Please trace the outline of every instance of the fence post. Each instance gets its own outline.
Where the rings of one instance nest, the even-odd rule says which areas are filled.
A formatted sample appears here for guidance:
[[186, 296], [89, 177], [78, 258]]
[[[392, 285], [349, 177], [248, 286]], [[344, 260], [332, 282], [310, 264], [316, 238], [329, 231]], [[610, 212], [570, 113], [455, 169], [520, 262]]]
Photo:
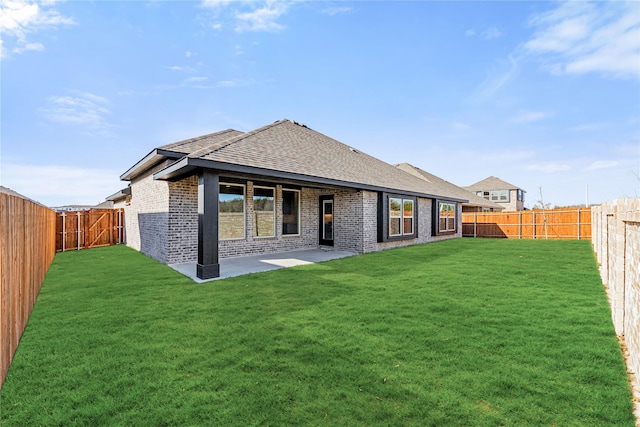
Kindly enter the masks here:
[[577, 210], [578, 219], [577, 224], [577, 231], [578, 229], [577, 236], [577, 240], [580, 240], [581, 238], [581, 212], [579, 207]]
[[77, 250], [80, 250], [80, 245], [81, 227], [80, 229], [81, 222], [80, 215], [80, 211], [78, 211], [77, 214]]
[[532, 215], [533, 233], [532, 232], [534, 241], [536, 238], [536, 230], [537, 226], [536, 221], [536, 212], [534, 211], [532, 211]]
[[477, 236], [477, 214], [478, 213], [474, 212], [474, 238], [478, 237]]
[[61, 216], [62, 218], [62, 252], [64, 252], [66, 248], [65, 249], [66, 239], [66, 212], [63, 211]]
[[519, 214], [519, 219], [518, 238], [521, 239], [522, 239], [522, 211], [520, 211]]

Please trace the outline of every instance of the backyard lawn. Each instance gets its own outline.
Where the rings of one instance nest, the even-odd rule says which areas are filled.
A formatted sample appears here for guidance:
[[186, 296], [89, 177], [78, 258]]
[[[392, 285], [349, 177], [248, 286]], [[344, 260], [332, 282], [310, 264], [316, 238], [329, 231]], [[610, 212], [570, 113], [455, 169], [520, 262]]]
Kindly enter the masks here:
[[332, 426], [495, 426], [499, 425], [634, 426], [630, 385], [589, 241], [555, 241], [458, 239], [353, 257], [322, 263], [198, 284], [127, 247], [119, 246], [56, 254], [0, 396], [0, 426], [66, 425], [277, 426], [293, 425]]

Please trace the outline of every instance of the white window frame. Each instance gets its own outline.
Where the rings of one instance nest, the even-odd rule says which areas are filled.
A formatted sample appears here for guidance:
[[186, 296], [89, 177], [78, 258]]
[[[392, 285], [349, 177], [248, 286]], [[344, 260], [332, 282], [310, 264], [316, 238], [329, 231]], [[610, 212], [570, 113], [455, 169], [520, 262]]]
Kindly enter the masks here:
[[[414, 234], [415, 223], [414, 219], [415, 215], [415, 204], [413, 199], [402, 199], [402, 235], [410, 235]], [[411, 232], [407, 233], [405, 229], [404, 228], [404, 222], [406, 218], [411, 218], [411, 223], [412, 227]], [[411, 214], [411, 216], [405, 216], [405, 211], [404, 207], [406, 202], [410, 202], [412, 207]]]
[[[415, 234], [415, 212], [416, 202], [414, 199], [410, 199], [399, 197], [395, 197], [389, 196], [388, 201], [388, 236], [393, 237], [410, 236]], [[400, 216], [393, 216], [391, 209], [391, 200], [399, 200], [400, 204]], [[391, 232], [392, 228], [391, 223], [393, 219], [400, 220], [399, 230], [399, 234], [392, 234]], [[410, 202], [412, 206], [412, 216], [405, 216], [404, 206], [406, 202]], [[409, 218], [411, 218], [412, 229], [409, 233], [405, 230], [404, 221]]]
[[[252, 198], [253, 207], [253, 216], [254, 220], [253, 229], [253, 236], [255, 239], [272, 238], [276, 236], [276, 188], [267, 186], [254, 186], [254, 194]], [[257, 217], [255, 209], [255, 189], [265, 189], [272, 190], [273, 194], [273, 234], [268, 236], [259, 236], [255, 235], [256, 229], [256, 221]]]
[[[388, 233], [389, 237], [403, 236], [403, 199], [398, 197], [391, 197], [390, 195], [388, 203], [388, 214], [389, 218], [388, 223]], [[400, 208], [400, 215], [393, 216], [391, 208], [392, 200], [399, 200]], [[392, 234], [391, 232], [392, 228], [391, 223], [393, 219], [399, 219], [399, 234]]]
[[490, 193], [490, 199], [488, 200], [495, 202], [509, 202], [510, 200], [510, 194], [509, 190], [491, 190]]
[[[297, 202], [297, 215], [296, 219], [298, 227], [298, 232], [294, 234], [292, 233], [285, 233], [283, 229], [282, 230], [282, 237], [291, 237], [300, 236], [301, 234], [301, 190], [285, 188], [282, 188], [282, 193], [287, 192], [294, 192], [298, 193]], [[284, 227], [284, 212], [282, 211], [282, 229]], [[284, 194], [282, 194], [282, 206], [281, 211], [284, 206]]]
[[[225, 241], [242, 240], [246, 239], [246, 214], [247, 210], [246, 208], [247, 204], [246, 189], [246, 184], [241, 184], [225, 182], [219, 182], [219, 188], [223, 186], [238, 187], [242, 187], [243, 191], [243, 210], [242, 214], [243, 222], [243, 237], [227, 238], [223, 238], [219, 237], [219, 241]], [[220, 208], [218, 208], [218, 231], [220, 235]], [[220, 203], [220, 193], [219, 193], [218, 199]]]
[[[457, 208], [457, 204], [452, 202], [439, 202], [438, 207], [438, 233], [447, 233], [456, 232], [457, 228], [457, 219], [458, 215]], [[441, 214], [443, 205], [448, 205], [453, 206], [453, 228], [451, 229], [448, 228], [448, 222], [449, 216], [444, 217], [445, 219], [445, 227], [446, 228], [442, 229], [441, 222], [443, 218]]]

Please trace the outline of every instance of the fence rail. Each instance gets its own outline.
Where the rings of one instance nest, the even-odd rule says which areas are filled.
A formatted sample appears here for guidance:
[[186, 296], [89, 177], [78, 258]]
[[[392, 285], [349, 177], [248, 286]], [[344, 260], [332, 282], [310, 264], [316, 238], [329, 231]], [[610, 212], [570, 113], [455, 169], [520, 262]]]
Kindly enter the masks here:
[[48, 269], [55, 255], [55, 211], [18, 196], [0, 193], [0, 388], [3, 383], [23, 332], [34, 305]]
[[488, 212], [484, 213], [470, 212], [462, 214], [462, 236], [467, 237], [478, 237], [524, 239], [587, 240], [591, 238], [591, 208], [576, 208], [575, 209], [541, 210], [510, 212]]
[[124, 209], [95, 209], [80, 211], [60, 212], [56, 214], [56, 251], [76, 250], [124, 243], [125, 239], [124, 216]]

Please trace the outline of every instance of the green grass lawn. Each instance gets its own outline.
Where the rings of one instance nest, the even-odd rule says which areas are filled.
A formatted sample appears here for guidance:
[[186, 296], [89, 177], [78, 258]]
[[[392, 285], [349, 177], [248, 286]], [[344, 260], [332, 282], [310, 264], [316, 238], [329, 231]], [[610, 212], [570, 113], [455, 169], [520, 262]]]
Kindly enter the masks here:
[[609, 309], [589, 242], [458, 239], [212, 282], [198, 285], [170, 269], [122, 245], [56, 255], [0, 395], [0, 425], [70, 425], [273, 426], [296, 425], [329, 426], [495, 426], [500, 425], [633, 426], [632, 399], [623, 359], [611, 322]]

